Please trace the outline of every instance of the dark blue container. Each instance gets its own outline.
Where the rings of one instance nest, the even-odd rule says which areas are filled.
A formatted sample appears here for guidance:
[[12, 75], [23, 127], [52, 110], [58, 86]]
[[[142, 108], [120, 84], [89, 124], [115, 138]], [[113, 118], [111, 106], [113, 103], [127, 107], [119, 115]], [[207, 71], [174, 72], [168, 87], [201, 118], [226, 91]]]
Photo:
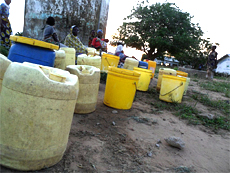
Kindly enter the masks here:
[[19, 43], [15, 43], [15, 44], [11, 46], [8, 57], [8, 59], [12, 61], [13, 62], [20, 62], [18, 63], [28, 62], [41, 65], [53, 67], [54, 66], [55, 58], [55, 52], [52, 50], [35, 46], [32, 46], [27, 44]]
[[138, 66], [139, 68], [148, 69], [148, 63], [147, 62], [139, 61], [139, 65]]

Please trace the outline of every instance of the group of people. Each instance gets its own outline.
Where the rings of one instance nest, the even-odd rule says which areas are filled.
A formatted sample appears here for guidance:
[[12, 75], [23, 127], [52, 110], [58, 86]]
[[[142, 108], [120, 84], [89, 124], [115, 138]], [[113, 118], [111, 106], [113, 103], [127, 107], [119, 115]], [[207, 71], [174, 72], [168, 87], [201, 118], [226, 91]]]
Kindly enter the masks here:
[[[70, 47], [75, 49], [76, 51], [76, 57], [81, 54], [87, 54], [87, 48], [81, 41], [78, 36], [79, 30], [79, 28], [75, 25], [74, 25], [70, 28], [70, 32], [66, 37], [63, 44], [60, 43], [55, 30], [55, 19], [52, 17], [48, 17], [46, 23], [43, 34], [43, 39], [44, 41], [58, 45], [61, 47]], [[91, 47], [93, 47], [98, 50], [106, 51], [108, 39], [104, 39], [102, 38], [103, 34], [103, 31], [100, 29], [97, 30], [97, 36], [96, 33], [93, 29], [91, 32], [91, 34], [89, 38], [89, 42], [88, 46]]]

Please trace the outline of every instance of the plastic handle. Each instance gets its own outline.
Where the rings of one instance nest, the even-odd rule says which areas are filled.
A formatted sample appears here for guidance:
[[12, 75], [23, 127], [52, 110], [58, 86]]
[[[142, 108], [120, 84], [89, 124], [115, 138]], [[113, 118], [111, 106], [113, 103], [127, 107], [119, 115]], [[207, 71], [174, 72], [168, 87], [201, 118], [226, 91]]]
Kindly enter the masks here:
[[181, 82], [181, 84], [169, 92], [165, 94], [162, 95], [161, 93], [161, 96], [165, 96], [165, 95], [169, 94], [178, 88], [182, 86], [183, 86], [183, 82]]
[[108, 66], [111, 66], [107, 58], [104, 59], [106, 59], [108, 64], [110, 65]]

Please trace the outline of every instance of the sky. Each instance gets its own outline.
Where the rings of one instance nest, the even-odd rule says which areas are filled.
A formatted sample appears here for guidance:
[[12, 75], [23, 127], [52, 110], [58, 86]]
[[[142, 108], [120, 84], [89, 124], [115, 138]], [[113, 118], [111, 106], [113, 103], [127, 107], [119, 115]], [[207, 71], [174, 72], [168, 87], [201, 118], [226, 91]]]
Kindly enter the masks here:
[[[216, 1], [212, 0], [169, 0], [166, 2], [174, 3], [184, 12], [188, 12], [191, 16], [195, 16], [192, 20], [193, 23], [198, 23], [204, 33], [204, 38], [210, 38], [211, 43], [220, 43], [216, 50], [218, 53], [218, 59], [222, 57], [227, 54], [230, 54], [230, 24], [229, 20], [230, 12], [229, 13], [230, 5], [230, 0], [220, 0]], [[137, 4], [138, 0], [110, 0], [108, 19], [106, 33], [106, 37], [111, 40], [111, 36], [115, 34], [117, 30], [122, 24], [124, 18], [128, 16], [131, 12], [132, 8]], [[14, 35], [17, 32], [22, 32], [24, 23], [24, 6], [25, 0], [12, 0], [10, 7], [10, 19]], [[136, 55], [140, 57], [142, 53], [133, 49], [128, 52], [130, 56]], [[167, 0], [149, 0], [150, 4], [154, 4], [158, 2], [163, 3]], [[0, 0], [1, 3], [4, 0]]]

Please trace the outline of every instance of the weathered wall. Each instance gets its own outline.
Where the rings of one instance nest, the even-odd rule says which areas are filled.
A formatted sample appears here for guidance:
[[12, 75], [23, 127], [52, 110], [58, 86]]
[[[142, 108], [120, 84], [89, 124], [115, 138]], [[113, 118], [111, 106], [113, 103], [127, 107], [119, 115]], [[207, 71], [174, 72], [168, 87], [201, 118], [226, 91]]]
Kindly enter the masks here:
[[[25, 11], [24, 26], [23, 35], [27, 37], [38, 39], [42, 39], [43, 29], [45, 25], [46, 19], [50, 16], [54, 17], [56, 22], [55, 28], [60, 41], [64, 41], [65, 37], [69, 32], [71, 25], [77, 25], [80, 30], [79, 36], [83, 43], [87, 45], [90, 31], [93, 29], [98, 30], [98, 22], [99, 22], [99, 28], [103, 30], [105, 35], [108, 16], [109, 4], [110, 0], [41, 0], [25, 0]], [[99, 19], [100, 17], [100, 23]]]

